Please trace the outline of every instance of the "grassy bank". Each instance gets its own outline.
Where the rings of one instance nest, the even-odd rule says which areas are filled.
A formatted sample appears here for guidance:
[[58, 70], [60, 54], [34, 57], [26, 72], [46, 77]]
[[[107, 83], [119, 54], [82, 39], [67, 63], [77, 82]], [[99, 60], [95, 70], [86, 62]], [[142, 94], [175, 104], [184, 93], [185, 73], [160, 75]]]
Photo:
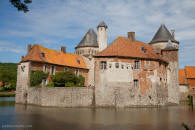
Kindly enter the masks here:
[[15, 91], [6, 91], [4, 92], [0, 92], [0, 97], [15, 97]]

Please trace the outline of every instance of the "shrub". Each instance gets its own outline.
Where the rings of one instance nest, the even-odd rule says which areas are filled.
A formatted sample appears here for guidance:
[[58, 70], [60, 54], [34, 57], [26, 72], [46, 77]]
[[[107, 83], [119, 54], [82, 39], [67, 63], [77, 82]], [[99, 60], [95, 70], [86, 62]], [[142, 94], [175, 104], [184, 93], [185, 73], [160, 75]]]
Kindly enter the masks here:
[[48, 87], [54, 87], [55, 86], [53, 82], [49, 83], [45, 86]]
[[82, 87], [83, 87], [85, 82], [85, 78], [81, 75], [79, 75], [77, 83], [77, 86]]
[[41, 86], [39, 85], [43, 82], [41, 81], [44, 80], [48, 77], [48, 73], [42, 72], [44, 71], [37, 70], [35, 71], [31, 71], [30, 80], [30, 85], [33, 86]]
[[59, 87], [66, 87], [64, 86], [68, 87], [79, 86], [84, 86], [84, 84], [85, 78], [82, 76], [80, 75], [78, 78], [73, 72], [69, 71], [64, 71], [66, 72], [56, 72], [56, 74], [51, 76], [52, 80], [54, 84], [54, 86]]
[[75, 84], [71, 82], [68, 82], [64, 85], [67, 87], [74, 87], [75, 85]]

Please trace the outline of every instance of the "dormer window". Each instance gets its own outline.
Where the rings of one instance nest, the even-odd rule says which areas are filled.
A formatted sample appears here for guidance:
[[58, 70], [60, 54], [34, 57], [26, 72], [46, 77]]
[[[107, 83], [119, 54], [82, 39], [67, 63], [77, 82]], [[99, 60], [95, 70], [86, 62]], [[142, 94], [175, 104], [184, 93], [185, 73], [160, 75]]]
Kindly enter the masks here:
[[80, 64], [80, 60], [78, 59], [76, 59], [77, 63]]
[[42, 51], [41, 50], [40, 55], [43, 57], [45, 57], [45, 53]]
[[145, 54], [147, 49], [145, 47], [141, 47], [141, 49]]

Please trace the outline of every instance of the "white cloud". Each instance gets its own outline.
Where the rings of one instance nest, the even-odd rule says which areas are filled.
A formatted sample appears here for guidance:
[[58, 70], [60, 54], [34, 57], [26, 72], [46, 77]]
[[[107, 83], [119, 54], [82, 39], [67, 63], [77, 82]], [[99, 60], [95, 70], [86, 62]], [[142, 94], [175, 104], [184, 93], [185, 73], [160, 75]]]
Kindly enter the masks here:
[[0, 53], [2, 51], [6, 51], [10, 52], [19, 53], [21, 54], [25, 52], [25, 51], [24, 47], [19, 46], [15, 46], [17, 45], [8, 41], [0, 41]]
[[[168, 28], [176, 30], [176, 38], [182, 41], [181, 45], [189, 41], [195, 41], [195, 1], [193, 0], [135, 0], [137, 1], [129, 0], [85, 0], [46, 0], [48, 1], [40, 0], [36, 0], [32, 2], [30, 8], [30, 12], [24, 14], [20, 14], [20, 19], [15, 23], [15, 27], [9, 28], [6, 30], [2, 30], [6, 33], [5, 35], [31, 38], [36, 39], [33, 41], [43, 42], [46, 44], [56, 44], [64, 39], [75, 39], [79, 42], [89, 28], [93, 27], [95, 30], [98, 23], [103, 20], [108, 24], [109, 38], [110, 43], [116, 37], [121, 35], [126, 36], [128, 31], [135, 31], [138, 39], [146, 42], [150, 41], [160, 25], [160, 24], [165, 23]], [[188, 53], [182, 50], [181, 54], [186, 53], [185, 55], [188, 55]], [[76, 46], [77, 43], [72, 43], [71, 46]], [[190, 56], [185, 56], [189, 59], [191, 59]], [[191, 53], [195, 56], [195, 51]], [[185, 45], [181, 46], [185, 48]]]

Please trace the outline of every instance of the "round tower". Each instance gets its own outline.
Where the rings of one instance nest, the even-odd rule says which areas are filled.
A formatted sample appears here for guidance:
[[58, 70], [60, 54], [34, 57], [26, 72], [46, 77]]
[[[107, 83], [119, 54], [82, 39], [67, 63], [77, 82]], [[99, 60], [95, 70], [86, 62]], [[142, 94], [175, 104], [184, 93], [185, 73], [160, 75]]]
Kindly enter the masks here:
[[97, 27], [97, 39], [99, 46], [99, 51], [100, 51], [104, 50], [107, 46], [107, 40], [108, 42], [107, 34], [107, 30], [108, 26], [106, 25], [104, 21], [102, 21], [102, 23], [101, 21]]
[[79, 55], [81, 55], [87, 57], [91, 57], [97, 53], [99, 52], [99, 48], [97, 40], [97, 36], [93, 29], [91, 27], [80, 42], [75, 48], [75, 53]]
[[167, 75], [168, 95], [168, 103], [179, 104], [179, 86], [178, 67], [178, 56], [179, 42], [175, 40], [174, 30], [173, 32], [172, 30], [172, 34], [170, 33], [164, 24], [162, 24], [154, 36], [152, 40], [149, 44], [153, 47], [155, 51], [161, 54], [162, 58], [168, 62], [168, 66], [166, 67], [167, 71]]
[[167, 46], [169, 40], [171, 40], [172, 43], [175, 48], [178, 49], [179, 47], [179, 43], [176, 39], [175, 41], [175, 31], [173, 30], [171, 30], [172, 33], [169, 32], [169, 31], [163, 23], [158, 30], [149, 44], [152, 45], [152, 46], [155, 50], [159, 51], [159, 52]]

